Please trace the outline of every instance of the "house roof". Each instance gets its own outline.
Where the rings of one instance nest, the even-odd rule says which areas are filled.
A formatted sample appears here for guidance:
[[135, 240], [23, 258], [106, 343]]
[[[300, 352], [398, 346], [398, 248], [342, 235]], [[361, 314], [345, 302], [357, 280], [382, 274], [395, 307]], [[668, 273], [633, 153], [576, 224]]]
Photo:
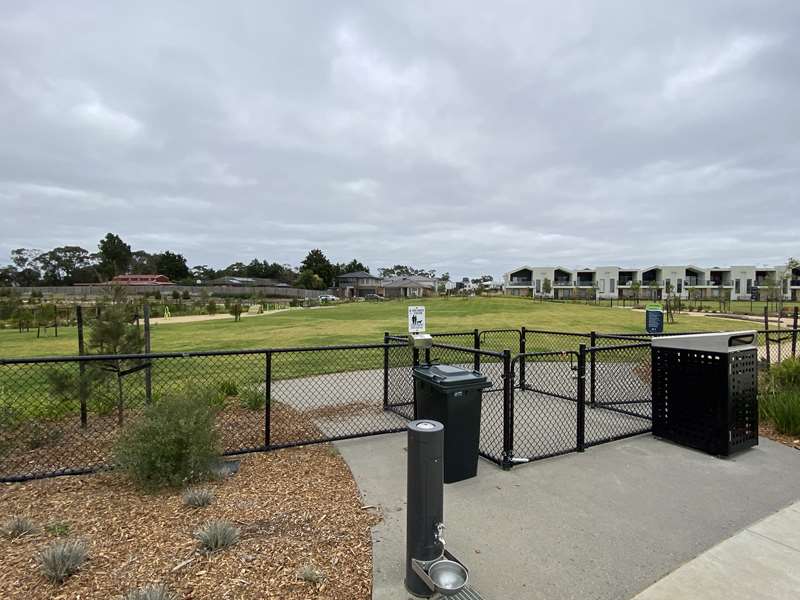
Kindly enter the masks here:
[[384, 288], [408, 287], [417, 288], [424, 288], [429, 289], [435, 287], [435, 280], [429, 278], [407, 277], [398, 277], [384, 280], [383, 285]]

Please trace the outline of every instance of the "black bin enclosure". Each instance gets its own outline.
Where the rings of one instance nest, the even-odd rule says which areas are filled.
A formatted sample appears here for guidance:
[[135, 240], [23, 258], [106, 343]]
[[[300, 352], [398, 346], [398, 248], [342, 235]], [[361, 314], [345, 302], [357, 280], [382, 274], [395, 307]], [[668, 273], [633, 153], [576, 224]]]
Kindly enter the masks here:
[[652, 388], [653, 434], [660, 437], [716, 455], [726, 455], [758, 444], [757, 364], [758, 360], [754, 331], [743, 332], [684, 335], [656, 338], [652, 339]]
[[436, 420], [444, 425], [444, 483], [452, 483], [476, 476], [479, 444], [482, 390], [490, 385], [486, 377], [479, 372], [448, 365], [422, 365], [414, 368], [414, 376], [418, 418]]

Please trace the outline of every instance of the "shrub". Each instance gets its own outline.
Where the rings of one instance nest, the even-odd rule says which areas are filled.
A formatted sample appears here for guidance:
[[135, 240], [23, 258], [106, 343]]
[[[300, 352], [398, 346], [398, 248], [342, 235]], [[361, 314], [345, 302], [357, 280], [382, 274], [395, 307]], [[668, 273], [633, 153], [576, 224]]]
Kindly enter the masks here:
[[28, 448], [32, 450], [56, 444], [63, 436], [63, 430], [49, 427], [46, 423], [42, 423], [37, 421], [33, 421], [27, 425], [28, 439]]
[[195, 532], [195, 536], [199, 541], [202, 548], [209, 552], [217, 551], [233, 545], [239, 540], [240, 531], [234, 525], [227, 521], [221, 520], [214, 520], [207, 523]]
[[116, 461], [136, 484], [144, 488], [155, 488], [167, 486], [177, 486], [207, 477], [218, 458], [218, 435], [214, 426], [215, 411], [207, 394], [187, 387], [180, 393], [168, 396], [146, 409], [143, 417], [125, 429], [115, 447]]
[[263, 409], [266, 403], [264, 391], [258, 389], [258, 386], [244, 388], [239, 396], [240, 404], [245, 408], [252, 410], [258, 410]]
[[212, 501], [214, 497], [213, 492], [207, 489], [199, 488], [189, 488], [183, 492], [182, 497], [185, 505], [195, 508], [198, 508], [208, 506]]
[[173, 299], [177, 300], [181, 298], [181, 294], [177, 290], [173, 290], [171, 294], [172, 299]]
[[38, 563], [41, 571], [47, 579], [54, 583], [61, 583], [78, 570], [87, 558], [87, 550], [85, 542], [81, 540], [59, 540], [42, 550], [38, 557]]
[[189, 300], [191, 297], [191, 295], [189, 291], [188, 290], [184, 290], [181, 295], [181, 298], [185, 300]]
[[762, 381], [759, 403], [759, 412], [762, 419], [770, 421], [778, 432], [788, 435], [800, 435], [800, 358], [791, 358], [772, 366]]
[[215, 301], [213, 300], [209, 300], [206, 306], [206, 311], [208, 315], [215, 315], [217, 312], [217, 305]]
[[177, 600], [177, 596], [176, 596], [170, 592], [165, 584], [154, 584], [126, 592], [122, 600]]
[[2, 532], [3, 536], [14, 539], [36, 532], [36, 528], [33, 522], [24, 517], [14, 516], [2, 526]]
[[229, 380], [224, 380], [219, 383], [218, 389], [220, 393], [225, 397], [238, 396], [238, 388], [236, 382]]

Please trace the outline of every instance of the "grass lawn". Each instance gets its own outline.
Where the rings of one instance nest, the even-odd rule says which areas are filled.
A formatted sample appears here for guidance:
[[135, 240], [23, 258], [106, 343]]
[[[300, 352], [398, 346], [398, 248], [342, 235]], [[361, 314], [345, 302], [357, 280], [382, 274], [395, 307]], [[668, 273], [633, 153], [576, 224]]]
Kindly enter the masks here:
[[[152, 345], [154, 352], [326, 345], [349, 343], [380, 343], [384, 331], [405, 332], [407, 325], [407, 305], [424, 304], [427, 309], [428, 332], [527, 327], [533, 329], [584, 332], [621, 332], [640, 333], [644, 331], [644, 314], [628, 309], [586, 305], [536, 302], [526, 299], [504, 297], [478, 298], [435, 298], [413, 301], [388, 301], [380, 303], [352, 303], [328, 308], [304, 309], [247, 318], [235, 323], [232, 319], [178, 324], [158, 324], [153, 326]], [[58, 339], [52, 336], [37, 338], [35, 332], [21, 334], [14, 330], [0, 330], [0, 358], [64, 355], [77, 354], [77, 331], [73, 328], [60, 328]], [[684, 315], [676, 317], [676, 323], [666, 325], [666, 331], [717, 331], [725, 329], [737, 330], [757, 328], [757, 323]]]

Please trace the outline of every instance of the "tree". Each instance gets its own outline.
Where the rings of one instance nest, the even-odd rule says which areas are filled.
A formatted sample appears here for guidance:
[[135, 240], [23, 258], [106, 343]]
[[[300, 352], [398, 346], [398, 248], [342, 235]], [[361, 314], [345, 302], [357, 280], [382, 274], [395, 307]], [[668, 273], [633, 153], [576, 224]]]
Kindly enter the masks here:
[[55, 248], [36, 257], [36, 262], [42, 275], [43, 282], [47, 285], [71, 284], [76, 282], [76, 276], [92, 264], [88, 251], [78, 246], [64, 246]]
[[657, 293], [659, 289], [659, 287], [657, 281], [653, 280], [651, 280], [648, 285], [648, 287], [650, 291], [650, 296], [651, 300], [656, 300], [657, 298]]
[[113, 279], [114, 276], [128, 272], [130, 268], [132, 260], [132, 253], [130, 245], [126, 244], [117, 234], [108, 233], [99, 244], [99, 254], [100, 262], [98, 266], [98, 272], [107, 280]]
[[186, 260], [183, 255], [174, 253], [170, 251], [166, 251], [155, 256], [155, 263], [157, 268], [157, 272], [168, 277], [173, 281], [180, 281], [189, 278], [191, 274], [187, 265]]
[[541, 289], [543, 294], [549, 296], [552, 290], [552, 284], [550, 279], [548, 278], [544, 278]]
[[208, 281], [216, 278], [217, 274], [215, 270], [211, 268], [206, 265], [197, 265], [191, 268], [191, 275], [193, 279], [203, 281]]
[[378, 273], [383, 277], [420, 276], [434, 278], [435, 276], [436, 270], [429, 270], [419, 269], [405, 265], [393, 265], [395, 266], [380, 268]]
[[130, 271], [135, 274], [154, 274], [158, 273], [157, 262], [157, 255], [151, 254], [145, 251], [140, 251], [132, 252], [132, 258], [130, 267]]
[[339, 276], [348, 273], [363, 271], [364, 272], [369, 272], [369, 267], [365, 265], [356, 259], [352, 259], [349, 263], [339, 263], [335, 265], [334, 270], [335, 271], [334, 275]]
[[634, 301], [637, 305], [639, 301], [639, 297], [641, 286], [641, 282], [637, 281], [631, 281], [630, 288], [634, 298]]
[[320, 249], [313, 249], [308, 254], [302, 263], [301, 278], [303, 278], [302, 271], [309, 271], [319, 277], [323, 282], [325, 286], [309, 289], [321, 289], [333, 285], [334, 277], [334, 267]]
[[318, 290], [325, 289], [327, 286], [321, 277], [309, 269], [304, 269], [300, 274], [296, 282], [296, 285], [301, 288]]

